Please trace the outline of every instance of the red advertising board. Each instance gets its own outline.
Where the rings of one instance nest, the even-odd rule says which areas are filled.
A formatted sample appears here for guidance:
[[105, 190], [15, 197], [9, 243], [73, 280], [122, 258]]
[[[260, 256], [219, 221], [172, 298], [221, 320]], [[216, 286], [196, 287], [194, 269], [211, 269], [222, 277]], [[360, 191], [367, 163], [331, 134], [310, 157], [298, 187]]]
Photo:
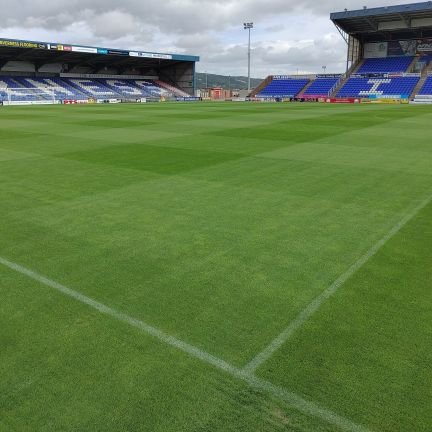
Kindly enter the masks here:
[[327, 103], [335, 103], [348, 104], [361, 103], [361, 99], [357, 98], [326, 98], [325, 101]]

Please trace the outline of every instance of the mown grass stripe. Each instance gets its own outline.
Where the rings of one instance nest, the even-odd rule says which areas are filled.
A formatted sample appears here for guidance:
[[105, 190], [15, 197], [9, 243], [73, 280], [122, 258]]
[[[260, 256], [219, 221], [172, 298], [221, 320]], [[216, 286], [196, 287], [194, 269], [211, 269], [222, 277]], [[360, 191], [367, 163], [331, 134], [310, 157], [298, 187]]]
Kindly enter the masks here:
[[114, 309], [106, 305], [31, 270], [23, 266], [0, 257], [0, 264], [16, 272], [26, 276], [44, 285], [54, 289], [71, 298], [94, 309], [103, 314], [136, 328], [168, 345], [173, 347], [203, 362], [211, 365], [235, 378], [242, 380], [255, 389], [268, 393], [287, 403], [291, 407], [307, 415], [321, 419], [347, 432], [368, 432], [368, 429], [332, 412], [285, 389], [274, 385], [268, 381], [261, 379], [222, 360], [188, 343], [167, 334], [161, 330], [146, 323]]
[[432, 194], [405, 215], [390, 231], [375, 244], [337, 279], [305, 308], [299, 314], [270, 344], [246, 365], [243, 370], [247, 373], [254, 373], [262, 365], [292, 337], [320, 308], [326, 300], [332, 296], [356, 273], [392, 238], [409, 222], [423, 209], [432, 201]]

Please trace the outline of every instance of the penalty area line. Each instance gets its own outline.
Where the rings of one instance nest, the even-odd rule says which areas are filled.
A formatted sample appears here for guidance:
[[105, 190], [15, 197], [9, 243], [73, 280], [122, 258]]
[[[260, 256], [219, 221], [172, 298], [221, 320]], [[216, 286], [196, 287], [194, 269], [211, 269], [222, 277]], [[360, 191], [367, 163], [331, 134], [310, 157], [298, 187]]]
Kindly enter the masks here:
[[323, 420], [327, 423], [333, 425], [346, 432], [370, 432], [368, 429], [310, 401], [305, 400], [300, 396], [274, 384], [269, 381], [257, 377], [253, 374], [236, 367], [217, 357], [181, 340], [169, 335], [161, 330], [146, 323], [114, 309], [83, 294], [46, 277], [16, 263], [0, 257], [0, 265], [23, 275], [57, 291], [108, 316], [135, 328], [149, 335], [158, 340], [224, 372], [237, 379], [241, 380], [253, 388], [269, 394], [278, 399], [285, 402], [290, 407], [309, 416]]
[[333, 296], [343, 285], [367, 263], [371, 258], [375, 256], [382, 247], [390, 240], [422, 210], [432, 201], [432, 195], [431, 195], [410, 211], [386, 234], [352, 265], [337, 279], [317, 297], [303, 310], [297, 316], [269, 345], [247, 364], [243, 369], [244, 372], [254, 374], [258, 368], [268, 360], [313, 316], [329, 298]]

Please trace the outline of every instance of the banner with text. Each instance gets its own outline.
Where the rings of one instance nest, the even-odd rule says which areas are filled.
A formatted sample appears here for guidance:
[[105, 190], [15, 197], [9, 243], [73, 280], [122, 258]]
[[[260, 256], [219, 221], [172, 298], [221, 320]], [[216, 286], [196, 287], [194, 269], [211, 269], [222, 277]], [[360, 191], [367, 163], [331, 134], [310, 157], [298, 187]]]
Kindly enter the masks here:
[[432, 39], [422, 39], [424, 40], [419, 40], [417, 46], [417, 53], [420, 54], [432, 54]]
[[38, 42], [25, 41], [15, 40], [4, 39], [0, 39], [0, 47], [22, 48], [27, 49], [48, 49], [47, 44]]
[[367, 58], [383, 58], [387, 57], [388, 46], [388, 42], [381, 42], [377, 43], [369, 43], [365, 44], [364, 51], [364, 57]]
[[388, 44], [388, 57], [399, 56], [413, 56], [416, 54], [417, 46], [417, 40], [406, 40], [404, 41], [390, 41]]

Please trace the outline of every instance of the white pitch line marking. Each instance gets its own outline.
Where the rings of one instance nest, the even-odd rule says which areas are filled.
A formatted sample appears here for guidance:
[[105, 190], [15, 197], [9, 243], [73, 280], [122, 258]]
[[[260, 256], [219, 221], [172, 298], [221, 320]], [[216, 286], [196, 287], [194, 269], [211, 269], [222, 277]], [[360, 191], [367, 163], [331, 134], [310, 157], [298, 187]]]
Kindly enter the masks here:
[[142, 321], [129, 316], [93, 299], [48, 278], [18, 264], [0, 257], [0, 264], [16, 272], [26, 276], [44, 285], [54, 289], [71, 298], [121, 322], [130, 325], [170, 346], [174, 347], [203, 362], [211, 365], [235, 378], [243, 381], [254, 388], [272, 395], [285, 402], [291, 407], [311, 417], [319, 418], [347, 432], [371, 432], [366, 428], [331, 411], [305, 399], [281, 387], [276, 386], [270, 382], [259, 378], [254, 375], [236, 367], [194, 346], [167, 334], [160, 330]]
[[258, 368], [262, 365], [292, 337], [296, 331], [300, 329], [320, 308], [324, 302], [332, 296], [359, 270], [392, 238], [409, 222], [423, 209], [432, 201], [432, 194], [416, 207], [408, 213], [383, 237], [375, 244], [324, 291], [309, 304], [269, 345], [245, 366], [242, 370], [246, 373], [254, 374]]

